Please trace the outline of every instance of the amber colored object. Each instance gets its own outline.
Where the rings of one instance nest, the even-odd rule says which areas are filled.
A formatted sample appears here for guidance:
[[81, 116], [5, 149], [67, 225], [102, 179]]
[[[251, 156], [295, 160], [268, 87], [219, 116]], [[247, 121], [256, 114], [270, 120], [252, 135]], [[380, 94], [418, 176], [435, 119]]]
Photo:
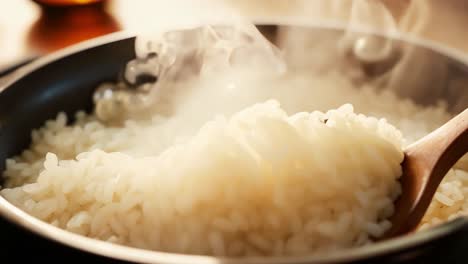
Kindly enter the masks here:
[[83, 5], [91, 4], [103, 1], [101, 0], [33, 0], [36, 2], [40, 4], [48, 5], [53, 6], [64, 6]]
[[120, 30], [120, 26], [113, 16], [108, 13], [105, 8], [104, 1], [90, 5], [59, 7], [43, 7], [40, 18], [33, 24], [28, 36], [28, 42], [30, 48], [37, 51], [41, 54], [51, 52], [79, 42], [107, 34]]

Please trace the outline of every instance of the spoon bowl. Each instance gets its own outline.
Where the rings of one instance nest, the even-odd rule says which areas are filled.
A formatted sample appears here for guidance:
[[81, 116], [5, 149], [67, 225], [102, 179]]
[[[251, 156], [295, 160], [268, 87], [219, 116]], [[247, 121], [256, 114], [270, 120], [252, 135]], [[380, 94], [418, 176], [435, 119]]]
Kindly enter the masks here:
[[468, 108], [439, 128], [408, 147], [405, 151], [405, 156], [402, 166], [402, 176], [400, 180], [402, 188], [402, 194], [397, 200], [395, 204], [395, 213], [390, 219], [392, 226], [382, 238], [385, 239], [405, 234], [415, 230], [425, 213], [440, 183], [448, 172], [453, 166], [468, 150]]

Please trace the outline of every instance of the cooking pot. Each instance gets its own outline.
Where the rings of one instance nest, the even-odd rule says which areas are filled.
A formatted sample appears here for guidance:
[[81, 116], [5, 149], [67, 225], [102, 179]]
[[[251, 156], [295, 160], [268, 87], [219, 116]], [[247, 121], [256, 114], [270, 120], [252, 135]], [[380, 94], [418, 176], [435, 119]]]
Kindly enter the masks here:
[[[284, 48], [292, 56], [304, 56], [308, 61], [291, 67], [334, 67], [340, 65], [349, 65], [340, 70], [358, 84], [372, 82], [379, 89], [393, 89], [398, 95], [423, 105], [432, 105], [444, 100], [453, 115], [468, 107], [468, 58], [460, 52], [432, 43], [407, 36], [382, 36], [374, 32], [354, 29], [350, 30], [338, 25], [306, 25], [299, 22], [279, 25], [261, 25], [257, 27], [271, 40]], [[27, 214], [0, 197], [0, 239], [2, 247], [2, 257], [10, 260], [21, 261], [27, 257], [40, 261], [65, 261], [120, 262], [188, 264], [241, 263], [435, 263], [468, 263], [468, 218], [461, 217], [428, 230], [367, 246], [322, 257], [222, 258], [165, 253], [132, 248], [95, 240], [70, 233], [43, 222]], [[127, 62], [135, 57], [134, 44], [135, 36], [119, 33], [83, 43], [39, 59], [15, 71], [0, 89], [0, 161], [21, 153], [30, 143], [31, 130], [42, 126], [45, 121], [55, 117], [58, 112], [65, 111], [71, 119], [76, 111], [84, 109], [91, 112], [93, 106], [92, 95], [97, 85], [103, 82], [116, 80]], [[329, 46], [327, 53], [335, 62], [331, 65], [317, 59], [317, 54], [324, 51], [316, 45]], [[382, 46], [373, 53], [358, 54], [365, 46], [366, 41]], [[303, 49], [294, 48], [294, 42], [299, 39], [290, 37], [295, 34], [302, 37]], [[5, 170], [5, 162], [0, 162], [0, 171]]]

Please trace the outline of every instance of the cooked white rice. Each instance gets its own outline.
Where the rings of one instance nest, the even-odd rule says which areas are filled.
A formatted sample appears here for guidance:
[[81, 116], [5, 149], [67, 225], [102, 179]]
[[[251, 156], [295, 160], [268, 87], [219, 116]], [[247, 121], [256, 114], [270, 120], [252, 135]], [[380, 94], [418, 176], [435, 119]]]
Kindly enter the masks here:
[[[245, 109], [228, 119], [221, 116], [203, 126], [195, 136], [186, 142], [172, 146], [156, 156], [137, 158], [123, 153], [95, 150], [79, 154], [75, 160], [59, 160], [56, 154], [48, 153], [43, 163], [44, 169], [34, 183], [11, 189], [4, 189], [1, 194], [24, 210], [41, 219], [70, 231], [91, 237], [142, 248], [183, 253], [236, 256], [255, 255], [296, 255], [327, 252], [364, 244], [383, 233], [391, 225], [386, 219], [393, 213], [393, 201], [400, 191], [397, 180], [401, 173], [400, 164], [403, 158], [401, 133], [385, 121], [354, 114], [350, 104], [328, 112], [298, 113], [290, 117], [273, 101]], [[100, 127], [81, 120], [73, 127], [66, 128], [64, 117], [60, 116], [57, 121], [49, 123], [43, 137], [53, 136], [55, 131], [86, 131], [88, 140], [99, 139]], [[10, 160], [8, 176], [20, 175], [19, 163]], [[71, 147], [80, 136], [66, 138], [62, 136], [54, 138]], [[80, 152], [87, 148], [81, 144], [77, 144]], [[35, 156], [31, 151], [24, 158]], [[107, 136], [112, 137], [116, 133], [108, 132]], [[70, 150], [66, 155], [73, 158]]]

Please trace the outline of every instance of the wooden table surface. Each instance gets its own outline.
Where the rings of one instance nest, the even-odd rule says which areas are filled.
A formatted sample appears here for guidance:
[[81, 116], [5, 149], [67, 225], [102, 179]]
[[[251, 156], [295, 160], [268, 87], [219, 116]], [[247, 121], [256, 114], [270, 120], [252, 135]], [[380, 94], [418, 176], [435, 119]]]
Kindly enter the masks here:
[[[80, 8], [66, 11], [62, 10], [43, 11], [37, 4], [30, 0], [0, 0], [0, 69], [33, 56], [42, 55], [80, 41], [120, 30], [138, 31], [151, 29], [165, 23], [183, 22], [190, 19], [194, 20], [209, 16], [223, 16], [220, 5], [227, 3], [242, 15], [253, 18], [297, 15], [317, 20], [349, 20], [353, 0], [310, 0], [306, 1], [292, 0], [199, 0], [195, 1], [187, 0], [112, 0], [106, 1], [102, 8]], [[391, 12], [398, 24], [400, 30], [412, 33], [447, 45], [468, 52], [468, 36], [465, 32], [468, 25], [468, 1], [460, 0], [380, 0]]]

